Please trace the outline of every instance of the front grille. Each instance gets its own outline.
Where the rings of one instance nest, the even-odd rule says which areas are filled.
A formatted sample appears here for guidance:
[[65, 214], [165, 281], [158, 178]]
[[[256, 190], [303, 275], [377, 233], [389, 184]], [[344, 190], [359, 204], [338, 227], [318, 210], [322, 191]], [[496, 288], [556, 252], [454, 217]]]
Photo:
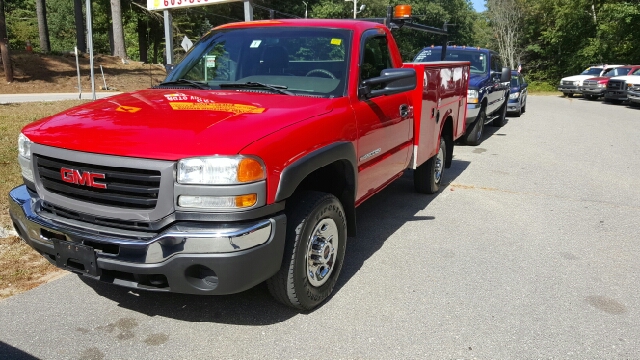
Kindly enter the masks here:
[[572, 81], [562, 81], [562, 85], [574, 85], [574, 82]]
[[[77, 200], [100, 205], [111, 206], [132, 209], [154, 209], [157, 202], [161, 176], [160, 171], [117, 167], [111, 167], [88, 164], [52, 158], [40, 155], [35, 155], [35, 160], [41, 183], [47, 191]], [[62, 168], [77, 170], [80, 174], [91, 173], [104, 174], [104, 179], [100, 178], [100, 183], [106, 185], [105, 189], [63, 181], [61, 172]]]
[[597, 86], [598, 84], [598, 82], [594, 80], [586, 80], [583, 82], [583, 86]]
[[607, 89], [610, 90], [623, 90], [626, 82], [623, 80], [610, 80], [607, 85]]
[[122, 220], [95, 216], [81, 213], [54, 205], [44, 201], [41, 204], [41, 213], [45, 213], [51, 216], [56, 216], [67, 219], [86, 222], [93, 224], [129, 230], [140, 231], [149, 231], [151, 228], [151, 224], [147, 222]]

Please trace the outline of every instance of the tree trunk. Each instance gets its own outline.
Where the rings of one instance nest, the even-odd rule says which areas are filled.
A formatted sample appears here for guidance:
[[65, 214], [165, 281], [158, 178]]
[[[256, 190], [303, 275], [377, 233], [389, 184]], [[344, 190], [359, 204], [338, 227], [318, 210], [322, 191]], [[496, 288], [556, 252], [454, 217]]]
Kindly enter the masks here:
[[158, 64], [158, 59], [160, 43], [162, 38], [161, 32], [161, 28], [159, 22], [154, 20], [150, 24], [150, 37], [153, 41], [153, 50], [152, 61], [154, 64]]
[[13, 81], [13, 72], [9, 49], [5, 15], [4, 0], [0, 0], [0, 54], [2, 62], [4, 69], [6, 81], [9, 83]]
[[83, 52], [87, 52], [87, 47], [85, 33], [85, 29], [83, 15], [83, 5], [82, 0], [74, 0], [74, 12], [76, 32], [76, 41], [78, 50]]
[[137, 22], [137, 27], [139, 47], [140, 61], [144, 63], [148, 63], [148, 52], [147, 29], [147, 20], [139, 16]]
[[47, 53], [51, 51], [50, 44], [48, 27], [46, 13], [46, 7], [45, 0], [36, 0], [36, 9], [38, 21], [39, 32], [40, 44], [40, 48], [41, 52]]
[[108, 41], [109, 41], [110, 55], [112, 55], [112, 57], [115, 53], [114, 44], [113, 27], [108, 27], [107, 31]]
[[113, 29], [113, 34], [114, 42], [113, 55], [119, 57], [123, 59], [127, 58], [126, 50], [125, 49], [124, 34], [122, 22], [122, 16], [120, 0], [110, 0], [111, 6], [112, 19]]

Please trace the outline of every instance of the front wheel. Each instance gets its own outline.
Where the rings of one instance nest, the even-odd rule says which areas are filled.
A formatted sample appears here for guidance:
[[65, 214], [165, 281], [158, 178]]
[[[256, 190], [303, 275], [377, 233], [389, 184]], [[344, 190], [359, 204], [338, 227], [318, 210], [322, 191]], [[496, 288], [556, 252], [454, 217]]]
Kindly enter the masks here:
[[445, 139], [441, 136], [439, 149], [437, 153], [414, 171], [414, 187], [417, 192], [427, 194], [432, 194], [437, 192], [440, 186], [445, 166], [446, 152], [446, 144]]
[[287, 205], [287, 224], [285, 246], [281, 268], [274, 276], [267, 280], [268, 289], [274, 298], [285, 305], [302, 310], [311, 310], [324, 301], [332, 292], [342, 267], [345, 253], [347, 235], [345, 213], [339, 200], [331, 194], [316, 192], [306, 192], [289, 200]]

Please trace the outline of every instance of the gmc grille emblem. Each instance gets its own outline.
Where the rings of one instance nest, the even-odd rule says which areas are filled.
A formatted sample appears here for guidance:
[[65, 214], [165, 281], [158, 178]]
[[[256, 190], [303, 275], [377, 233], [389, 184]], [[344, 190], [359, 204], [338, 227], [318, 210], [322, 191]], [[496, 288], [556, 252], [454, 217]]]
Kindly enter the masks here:
[[98, 173], [84, 172], [74, 169], [65, 168], [61, 168], [60, 171], [61, 175], [61, 179], [65, 182], [80, 185], [88, 186], [101, 189], [106, 189], [107, 185], [103, 183], [96, 182], [96, 179], [105, 179], [105, 175]]

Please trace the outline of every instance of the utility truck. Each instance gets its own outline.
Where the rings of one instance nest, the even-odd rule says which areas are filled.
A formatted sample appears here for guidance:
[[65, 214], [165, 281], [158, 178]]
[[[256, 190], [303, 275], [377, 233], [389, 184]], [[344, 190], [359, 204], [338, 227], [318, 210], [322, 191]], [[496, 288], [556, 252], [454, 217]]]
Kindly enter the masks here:
[[390, 29], [415, 26], [406, 5], [377, 22], [346, 20], [274, 20], [227, 24], [213, 29], [197, 42], [161, 85], [84, 104], [26, 126], [18, 137], [19, 157], [24, 183], [10, 192], [10, 213], [17, 234], [53, 264], [86, 277], [131, 288], [157, 291], [214, 295], [241, 292], [265, 281], [276, 300], [298, 309], [313, 309], [331, 294], [344, 262], [350, 261], [345, 251], [348, 237], [356, 236], [356, 207], [412, 168], [416, 191], [427, 194], [438, 192], [444, 169], [451, 165], [454, 141], [465, 133], [465, 115], [470, 67], [468, 62], [403, 63]]

